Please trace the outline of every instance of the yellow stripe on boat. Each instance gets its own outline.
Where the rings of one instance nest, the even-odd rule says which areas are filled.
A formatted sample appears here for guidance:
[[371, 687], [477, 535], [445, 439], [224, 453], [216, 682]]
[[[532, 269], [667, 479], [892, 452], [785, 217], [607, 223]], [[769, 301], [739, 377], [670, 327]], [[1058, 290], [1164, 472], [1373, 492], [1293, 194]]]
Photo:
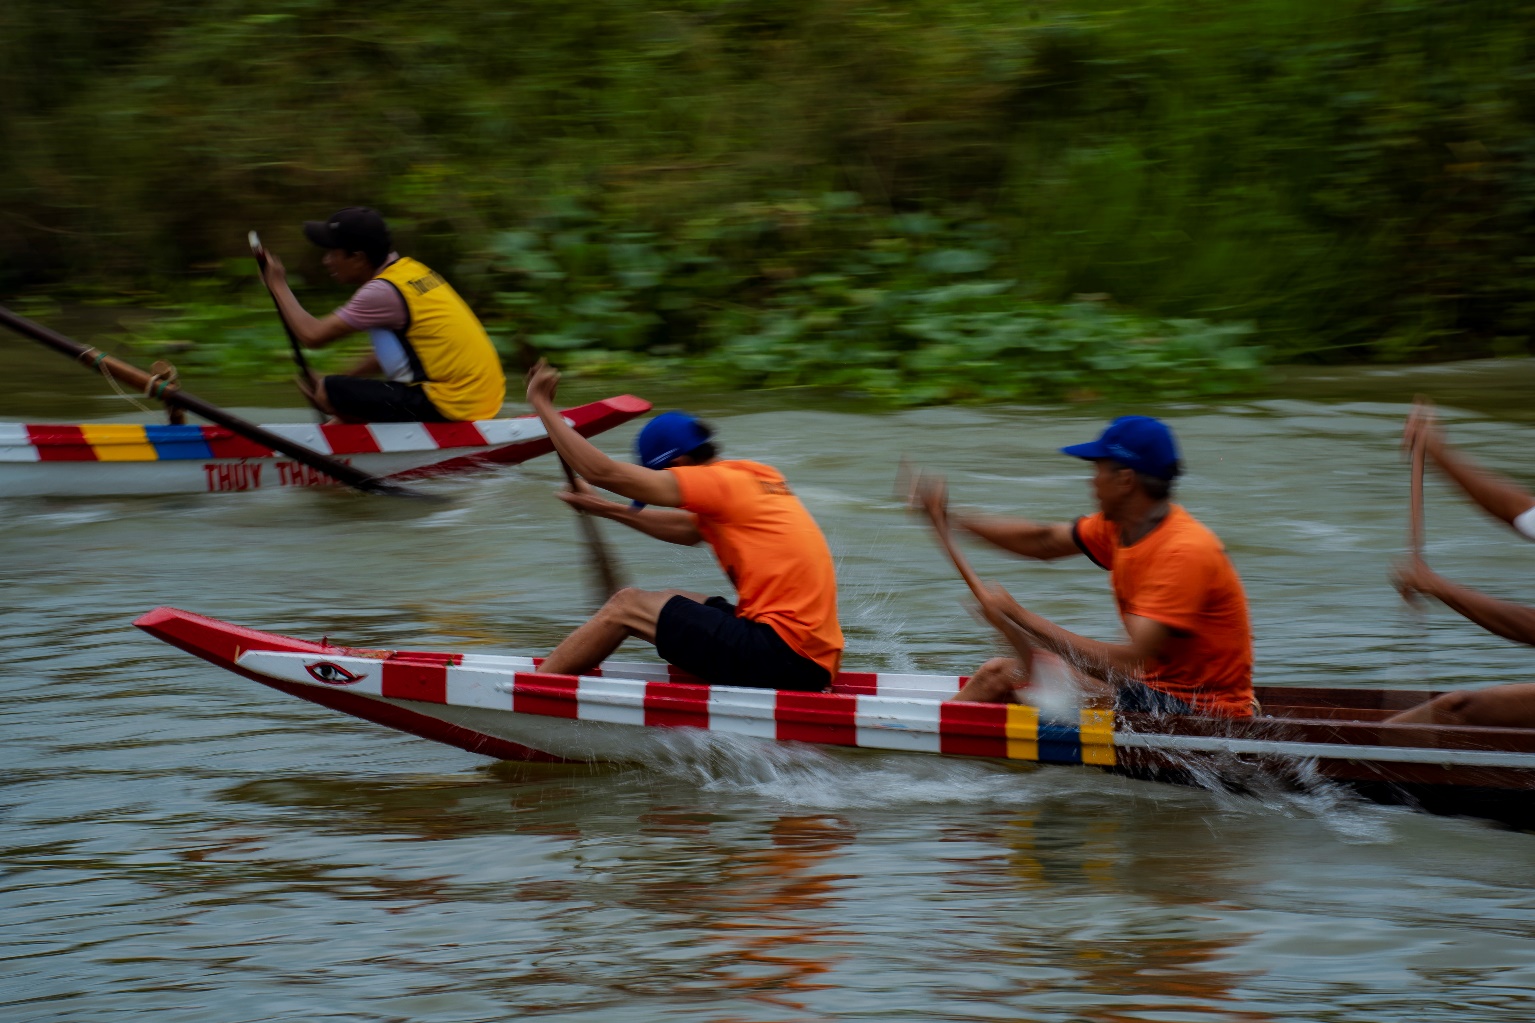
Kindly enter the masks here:
[[1115, 715], [1113, 710], [1083, 708], [1080, 718], [1081, 763], [1108, 766], [1116, 765], [1116, 753], [1114, 743]]
[[1039, 761], [1038, 737], [1039, 713], [1036, 707], [1017, 704], [1009, 704], [1006, 709], [1007, 713], [1005, 727], [1007, 758], [1012, 759]]
[[80, 428], [84, 439], [93, 448], [98, 461], [106, 462], [123, 461], [158, 461], [158, 452], [148, 440], [143, 424], [82, 424]]

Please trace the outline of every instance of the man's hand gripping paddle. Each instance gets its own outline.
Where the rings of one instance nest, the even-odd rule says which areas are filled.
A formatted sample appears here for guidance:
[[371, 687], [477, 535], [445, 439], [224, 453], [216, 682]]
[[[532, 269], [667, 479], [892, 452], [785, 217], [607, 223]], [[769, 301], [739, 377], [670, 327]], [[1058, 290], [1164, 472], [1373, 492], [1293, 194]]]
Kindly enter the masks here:
[[276, 312], [290, 344], [291, 353], [299, 372], [300, 391], [315, 410], [319, 421], [323, 423], [328, 417], [312, 397], [311, 390], [314, 386], [314, 378], [301, 345], [283, 313], [276, 295], [266, 277], [268, 258], [257, 232], [251, 229], [248, 233], [248, 242], [264, 283], [273, 301]]

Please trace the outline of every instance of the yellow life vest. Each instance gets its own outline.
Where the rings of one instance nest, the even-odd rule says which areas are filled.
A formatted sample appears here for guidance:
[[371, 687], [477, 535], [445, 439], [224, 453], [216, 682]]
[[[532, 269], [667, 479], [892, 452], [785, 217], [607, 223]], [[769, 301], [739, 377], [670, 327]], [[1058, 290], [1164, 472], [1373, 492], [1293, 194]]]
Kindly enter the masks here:
[[495, 418], [505, 399], [505, 377], [497, 352], [478, 318], [442, 276], [410, 257], [401, 257], [378, 273], [375, 278], [391, 284], [405, 300], [407, 323], [401, 339], [412, 367], [433, 405], [449, 420], [466, 421]]

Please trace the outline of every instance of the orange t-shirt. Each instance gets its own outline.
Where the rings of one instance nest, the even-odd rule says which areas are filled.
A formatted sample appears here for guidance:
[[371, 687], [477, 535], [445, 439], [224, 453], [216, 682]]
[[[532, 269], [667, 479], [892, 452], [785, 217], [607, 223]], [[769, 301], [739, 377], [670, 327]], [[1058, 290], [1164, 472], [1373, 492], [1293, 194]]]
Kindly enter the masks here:
[[742, 459], [671, 468], [682, 493], [682, 508], [696, 515], [699, 530], [737, 591], [737, 615], [768, 624], [793, 650], [837, 675], [844, 641], [837, 618], [835, 569], [831, 555], [818, 525], [788, 487], [781, 473], [769, 466]]
[[1218, 537], [1179, 506], [1173, 505], [1162, 523], [1132, 546], [1120, 546], [1118, 527], [1099, 514], [1080, 518], [1073, 529], [1077, 544], [1092, 561], [1111, 572], [1112, 587], [1121, 617], [1136, 615], [1162, 623], [1174, 630], [1159, 655], [1144, 668], [1143, 683], [1184, 701], [1202, 713], [1243, 718], [1251, 715], [1253, 657], [1247, 604], [1241, 582]]

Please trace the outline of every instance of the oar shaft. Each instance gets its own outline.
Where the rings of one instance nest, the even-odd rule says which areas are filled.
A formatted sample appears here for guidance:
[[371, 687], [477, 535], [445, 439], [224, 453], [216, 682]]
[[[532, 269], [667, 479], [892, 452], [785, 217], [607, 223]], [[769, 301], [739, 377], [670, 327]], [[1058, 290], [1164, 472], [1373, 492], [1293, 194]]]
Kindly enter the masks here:
[[[945, 507], [937, 514], [929, 514], [928, 518], [938, 541], [977, 601], [985, 608], [990, 602], [983, 583], [953, 540]], [[1032, 672], [1033, 658], [1033, 643], [1025, 631], [1013, 619], [1004, 617], [1002, 623], [992, 623], [999, 629], [1018, 655], [1022, 670], [1026, 676]]]
[[277, 316], [289, 341], [291, 353], [303, 380], [303, 392], [323, 423], [326, 414], [309, 395], [308, 388], [313, 387], [313, 375], [302, 347], [284, 312], [277, 296], [266, 279], [267, 255], [255, 231], [250, 231], [249, 240], [252, 253], [263, 281], [273, 302]]
[[1412, 558], [1421, 559], [1423, 554], [1424, 538], [1424, 477], [1426, 453], [1426, 444], [1420, 439], [1413, 444], [1411, 452], [1411, 471], [1409, 525], [1409, 553]]
[[240, 418], [175, 386], [156, 380], [137, 368], [0, 307], [0, 323], [119, 381], [147, 393], [149, 397], [179, 407], [263, 446], [282, 453], [331, 477], [340, 483], [371, 493], [420, 497], [425, 495], [395, 483], [368, 474]]
[[[592, 561], [596, 568], [605, 601], [621, 588], [617, 571], [596, 522], [583, 511], [577, 509], [578, 521]], [[558, 458], [572, 492], [576, 490], [576, 477], [573, 469], [563, 457]]]
[[946, 519], [941, 523], [937, 521], [932, 522], [936, 537], [974, 596], [980, 601], [985, 595], [984, 587], [978, 576], [953, 541], [952, 535]]

